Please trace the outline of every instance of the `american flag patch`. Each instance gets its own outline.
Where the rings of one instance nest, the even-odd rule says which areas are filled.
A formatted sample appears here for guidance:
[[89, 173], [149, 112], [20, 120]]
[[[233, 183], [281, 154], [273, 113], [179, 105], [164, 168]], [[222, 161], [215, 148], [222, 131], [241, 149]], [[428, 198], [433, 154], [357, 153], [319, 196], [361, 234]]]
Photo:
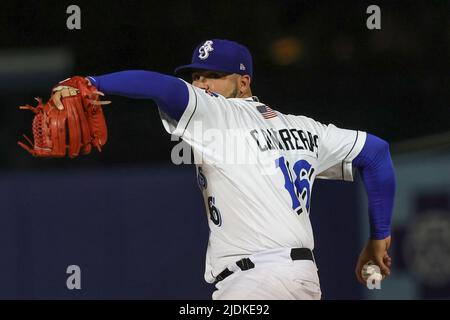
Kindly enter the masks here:
[[256, 107], [259, 112], [261, 113], [264, 118], [264, 119], [268, 119], [273, 118], [277, 116], [277, 113], [269, 107], [264, 105], [261, 105]]

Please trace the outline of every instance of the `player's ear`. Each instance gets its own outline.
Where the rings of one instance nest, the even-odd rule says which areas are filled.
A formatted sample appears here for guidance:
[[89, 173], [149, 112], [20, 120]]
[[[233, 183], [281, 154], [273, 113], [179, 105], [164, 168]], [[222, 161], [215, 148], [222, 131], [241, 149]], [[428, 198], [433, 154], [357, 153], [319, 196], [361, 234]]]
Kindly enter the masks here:
[[241, 75], [239, 79], [239, 90], [241, 95], [245, 94], [250, 90], [250, 86], [251, 80], [249, 75]]

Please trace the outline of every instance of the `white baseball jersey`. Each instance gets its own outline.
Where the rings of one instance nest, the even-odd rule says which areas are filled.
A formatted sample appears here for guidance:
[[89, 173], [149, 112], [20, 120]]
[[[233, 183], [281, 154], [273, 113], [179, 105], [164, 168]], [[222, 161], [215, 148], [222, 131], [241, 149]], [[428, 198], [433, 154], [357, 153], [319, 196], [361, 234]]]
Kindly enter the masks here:
[[314, 241], [309, 216], [312, 188], [315, 178], [338, 179], [352, 181], [352, 161], [363, 147], [366, 137], [366, 132], [341, 129], [333, 125], [324, 125], [305, 116], [287, 115], [273, 110], [254, 98], [227, 98], [187, 84], [189, 92], [189, 103], [180, 120], [176, 122], [160, 110], [163, 125], [168, 132], [181, 138], [192, 147], [197, 169], [198, 182], [203, 192], [210, 231], [206, 261], [205, 280], [211, 283], [226, 266], [254, 253], [276, 248], [303, 247], [313, 249]]

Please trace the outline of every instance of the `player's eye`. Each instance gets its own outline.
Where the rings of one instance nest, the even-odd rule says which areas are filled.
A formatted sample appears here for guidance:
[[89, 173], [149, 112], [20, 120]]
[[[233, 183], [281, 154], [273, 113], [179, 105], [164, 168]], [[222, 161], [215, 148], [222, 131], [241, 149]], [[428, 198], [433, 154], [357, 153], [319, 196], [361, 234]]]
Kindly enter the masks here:
[[207, 76], [210, 78], [216, 79], [221, 78], [224, 76], [218, 73], [211, 73]]

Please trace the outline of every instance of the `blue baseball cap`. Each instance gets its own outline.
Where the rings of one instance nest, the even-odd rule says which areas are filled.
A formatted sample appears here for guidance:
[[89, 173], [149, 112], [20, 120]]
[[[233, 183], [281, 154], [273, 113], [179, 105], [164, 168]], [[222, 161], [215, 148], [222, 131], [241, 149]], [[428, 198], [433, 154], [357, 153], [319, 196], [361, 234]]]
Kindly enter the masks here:
[[175, 69], [175, 74], [181, 74], [185, 72], [191, 72], [195, 69], [207, 70], [248, 75], [252, 78], [253, 76], [252, 72], [253, 70], [251, 53], [246, 47], [236, 42], [222, 39], [211, 39], [203, 42], [195, 48], [192, 56], [192, 60], [191, 64], [181, 66]]

